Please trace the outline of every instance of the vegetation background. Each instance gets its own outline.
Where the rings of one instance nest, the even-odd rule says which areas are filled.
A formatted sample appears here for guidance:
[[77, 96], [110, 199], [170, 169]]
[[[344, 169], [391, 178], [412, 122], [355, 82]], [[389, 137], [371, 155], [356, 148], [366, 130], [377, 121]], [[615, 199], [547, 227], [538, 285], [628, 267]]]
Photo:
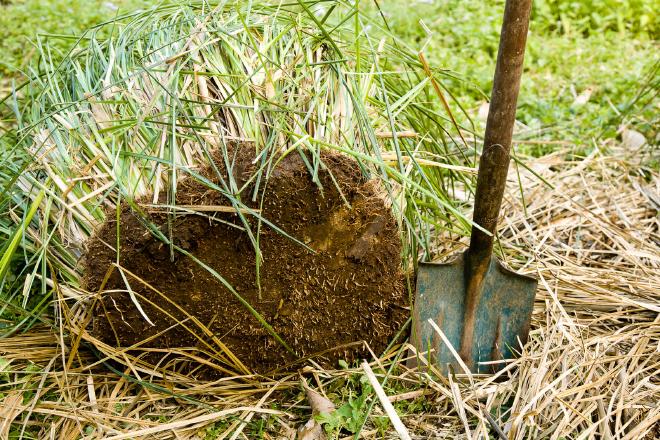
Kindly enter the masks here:
[[[657, 135], [657, 104], [653, 104], [658, 84], [658, 37], [660, 33], [658, 22], [658, 3], [654, 0], [535, 0], [517, 120], [528, 127], [527, 137], [561, 140], [589, 149], [596, 138], [616, 136], [621, 122], [630, 125], [651, 140]], [[425, 52], [426, 56], [435, 67], [451, 69], [477, 85], [458, 83], [446, 85], [477, 116], [479, 107], [489, 94], [504, 1], [425, 0], [372, 2], [362, 0], [366, 4], [378, 4], [394, 33]], [[9, 92], [14, 83], [20, 83], [28, 65], [37, 61], [39, 55], [33, 43], [38, 39], [54, 39], [62, 55], [77, 40], [75, 36], [88, 27], [136, 9], [152, 7], [161, 3], [147, 0], [5, 0], [0, 18], [0, 92]], [[538, 154], [546, 153], [549, 147], [538, 147]]]

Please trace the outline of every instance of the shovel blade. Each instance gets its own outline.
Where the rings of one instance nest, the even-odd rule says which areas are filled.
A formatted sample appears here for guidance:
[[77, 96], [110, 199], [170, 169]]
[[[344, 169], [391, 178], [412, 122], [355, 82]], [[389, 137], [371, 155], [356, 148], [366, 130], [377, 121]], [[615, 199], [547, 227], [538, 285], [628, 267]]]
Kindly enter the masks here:
[[[492, 373], [503, 367], [504, 363], [485, 365], [480, 363], [513, 358], [527, 339], [537, 283], [534, 278], [517, 274], [503, 267], [496, 258], [492, 258], [476, 310], [476, 320], [472, 351], [472, 359], [463, 359], [474, 373]], [[428, 320], [433, 320], [442, 331], [456, 352], [460, 352], [460, 346], [464, 325], [466, 279], [465, 281], [464, 254], [452, 262], [444, 264], [419, 262], [416, 296], [414, 306], [412, 337], [413, 343], [419, 353], [424, 353], [433, 350], [431, 357], [444, 374], [448, 373], [450, 364], [456, 372], [462, 371], [454, 355]]]

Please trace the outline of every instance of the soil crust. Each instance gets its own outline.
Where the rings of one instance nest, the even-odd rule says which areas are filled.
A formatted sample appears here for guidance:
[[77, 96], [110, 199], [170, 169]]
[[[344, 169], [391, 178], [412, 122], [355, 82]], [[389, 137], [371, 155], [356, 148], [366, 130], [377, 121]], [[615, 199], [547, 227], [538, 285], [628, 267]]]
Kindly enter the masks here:
[[[221, 282], [192, 258], [162, 242], [146, 225], [145, 217], [166, 237], [172, 237], [175, 244], [217, 272], [272, 325], [275, 332], [301, 357], [330, 350], [316, 360], [333, 367], [338, 359], [350, 361], [369, 354], [363, 344], [345, 345], [365, 340], [376, 354], [383, 351], [409, 315], [400, 262], [401, 245], [398, 230], [390, 210], [379, 195], [377, 185], [365, 179], [357, 163], [344, 155], [324, 153], [320, 157], [326, 168], [318, 171], [318, 185], [313, 179], [299, 152], [288, 154], [272, 169], [268, 178], [262, 174], [255, 200], [254, 149], [245, 146], [234, 148], [231, 173], [244, 204], [252, 208], [260, 208], [263, 217], [310, 248], [313, 252], [262, 222], [257, 233], [257, 217], [246, 214], [251, 231], [258, 237], [262, 260], [258, 278], [254, 247], [238, 213], [205, 211], [194, 214], [177, 211], [176, 216], [148, 206], [148, 199], [137, 200], [145, 212], [138, 214], [125, 204], [120, 207], [119, 264], [125, 272], [114, 269], [104, 285], [102, 280], [116, 261], [117, 226], [115, 212], [109, 213], [106, 221], [88, 243], [86, 257], [83, 261], [85, 272], [84, 287], [93, 293], [102, 290], [94, 310], [92, 333], [104, 342], [123, 347], [141, 343], [140, 348], [166, 349], [195, 347], [207, 353], [217, 350], [219, 339], [252, 371], [267, 372], [295, 360]], [[177, 182], [176, 205], [215, 206], [232, 206], [224, 195], [191, 177]], [[220, 174], [227, 183], [229, 174], [223, 160], [215, 159], [218, 172], [209, 168], [200, 173], [220, 186]], [[215, 337], [206, 336], [181, 309], [209, 328]], [[145, 314], [154, 325], [146, 321], [128, 293], [127, 282]]]

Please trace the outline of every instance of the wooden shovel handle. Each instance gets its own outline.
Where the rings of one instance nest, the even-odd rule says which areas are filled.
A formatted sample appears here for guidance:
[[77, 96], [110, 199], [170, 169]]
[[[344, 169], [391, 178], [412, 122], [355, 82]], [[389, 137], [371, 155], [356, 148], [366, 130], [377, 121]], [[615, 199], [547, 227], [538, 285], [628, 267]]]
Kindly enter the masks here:
[[485, 230], [472, 227], [470, 246], [465, 258], [464, 266], [466, 285], [464, 319], [459, 353], [470, 369], [475, 369], [472, 364], [477, 310], [482, 292], [485, 278], [489, 270], [498, 217], [504, 192], [510, 159], [510, 151], [527, 34], [532, 0], [507, 0], [505, 9], [494, 81], [484, 141], [484, 146], [479, 165], [473, 222]]
[[474, 256], [481, 255], [489, 259], [492, 252], [495, 233], [510, 161], [510, 150], [525, 49], [532, 0], [507, 0], [505, 8], [498, 55], [482, 153], [479, 166], [473, 221], [492, 235], [476, 228], [472, 230], [469, 253]]

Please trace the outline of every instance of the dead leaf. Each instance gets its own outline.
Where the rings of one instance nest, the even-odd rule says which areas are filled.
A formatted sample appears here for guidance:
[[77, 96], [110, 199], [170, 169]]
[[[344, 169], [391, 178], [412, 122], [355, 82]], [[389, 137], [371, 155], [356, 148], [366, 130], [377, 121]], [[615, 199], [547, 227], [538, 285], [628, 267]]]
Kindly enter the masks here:
[[326, 436], [320, 423], [315, 420], [314, 416], [324, 413], [330, 413], [336, 410], [335, 405], [328, 399], [318, 392], [309, 387], [305, 379], [301, 379], [301, 383], [306, 393], [308, 401], [312, 410], [312, 417], [303, 426], [298, 429], [298, 440], [325, 440]]
[[635, 130], [624, 128], [621, 130], [622, 142], [623, 146], [627, 149], [632, 150], [636, 150], [645, 145], [647, 141], [643, 134]]
[[325, 440], [326, 438], [325, 434], [322, 427], [314, 418], [310, 418], [307, 423], [298, 429], [298, 435], [297, 440]]
[[333, 412], [336, 408], [332, 401], [328, 399], [321, 394], [309, 387], [304, 378], [302, 381], [302, 385], [306, 392], [307, 398], [311, 406], [313, 415], [317, 415], [323, 413], [329, 413]]
[[265, 94], [266, 98], [270, 101], [276, 97], [276, 93], [275, 84], [278, 81], [283, 77], [283, 73], [280, 68], [271, 75], [266, 75], [264, 82]]

